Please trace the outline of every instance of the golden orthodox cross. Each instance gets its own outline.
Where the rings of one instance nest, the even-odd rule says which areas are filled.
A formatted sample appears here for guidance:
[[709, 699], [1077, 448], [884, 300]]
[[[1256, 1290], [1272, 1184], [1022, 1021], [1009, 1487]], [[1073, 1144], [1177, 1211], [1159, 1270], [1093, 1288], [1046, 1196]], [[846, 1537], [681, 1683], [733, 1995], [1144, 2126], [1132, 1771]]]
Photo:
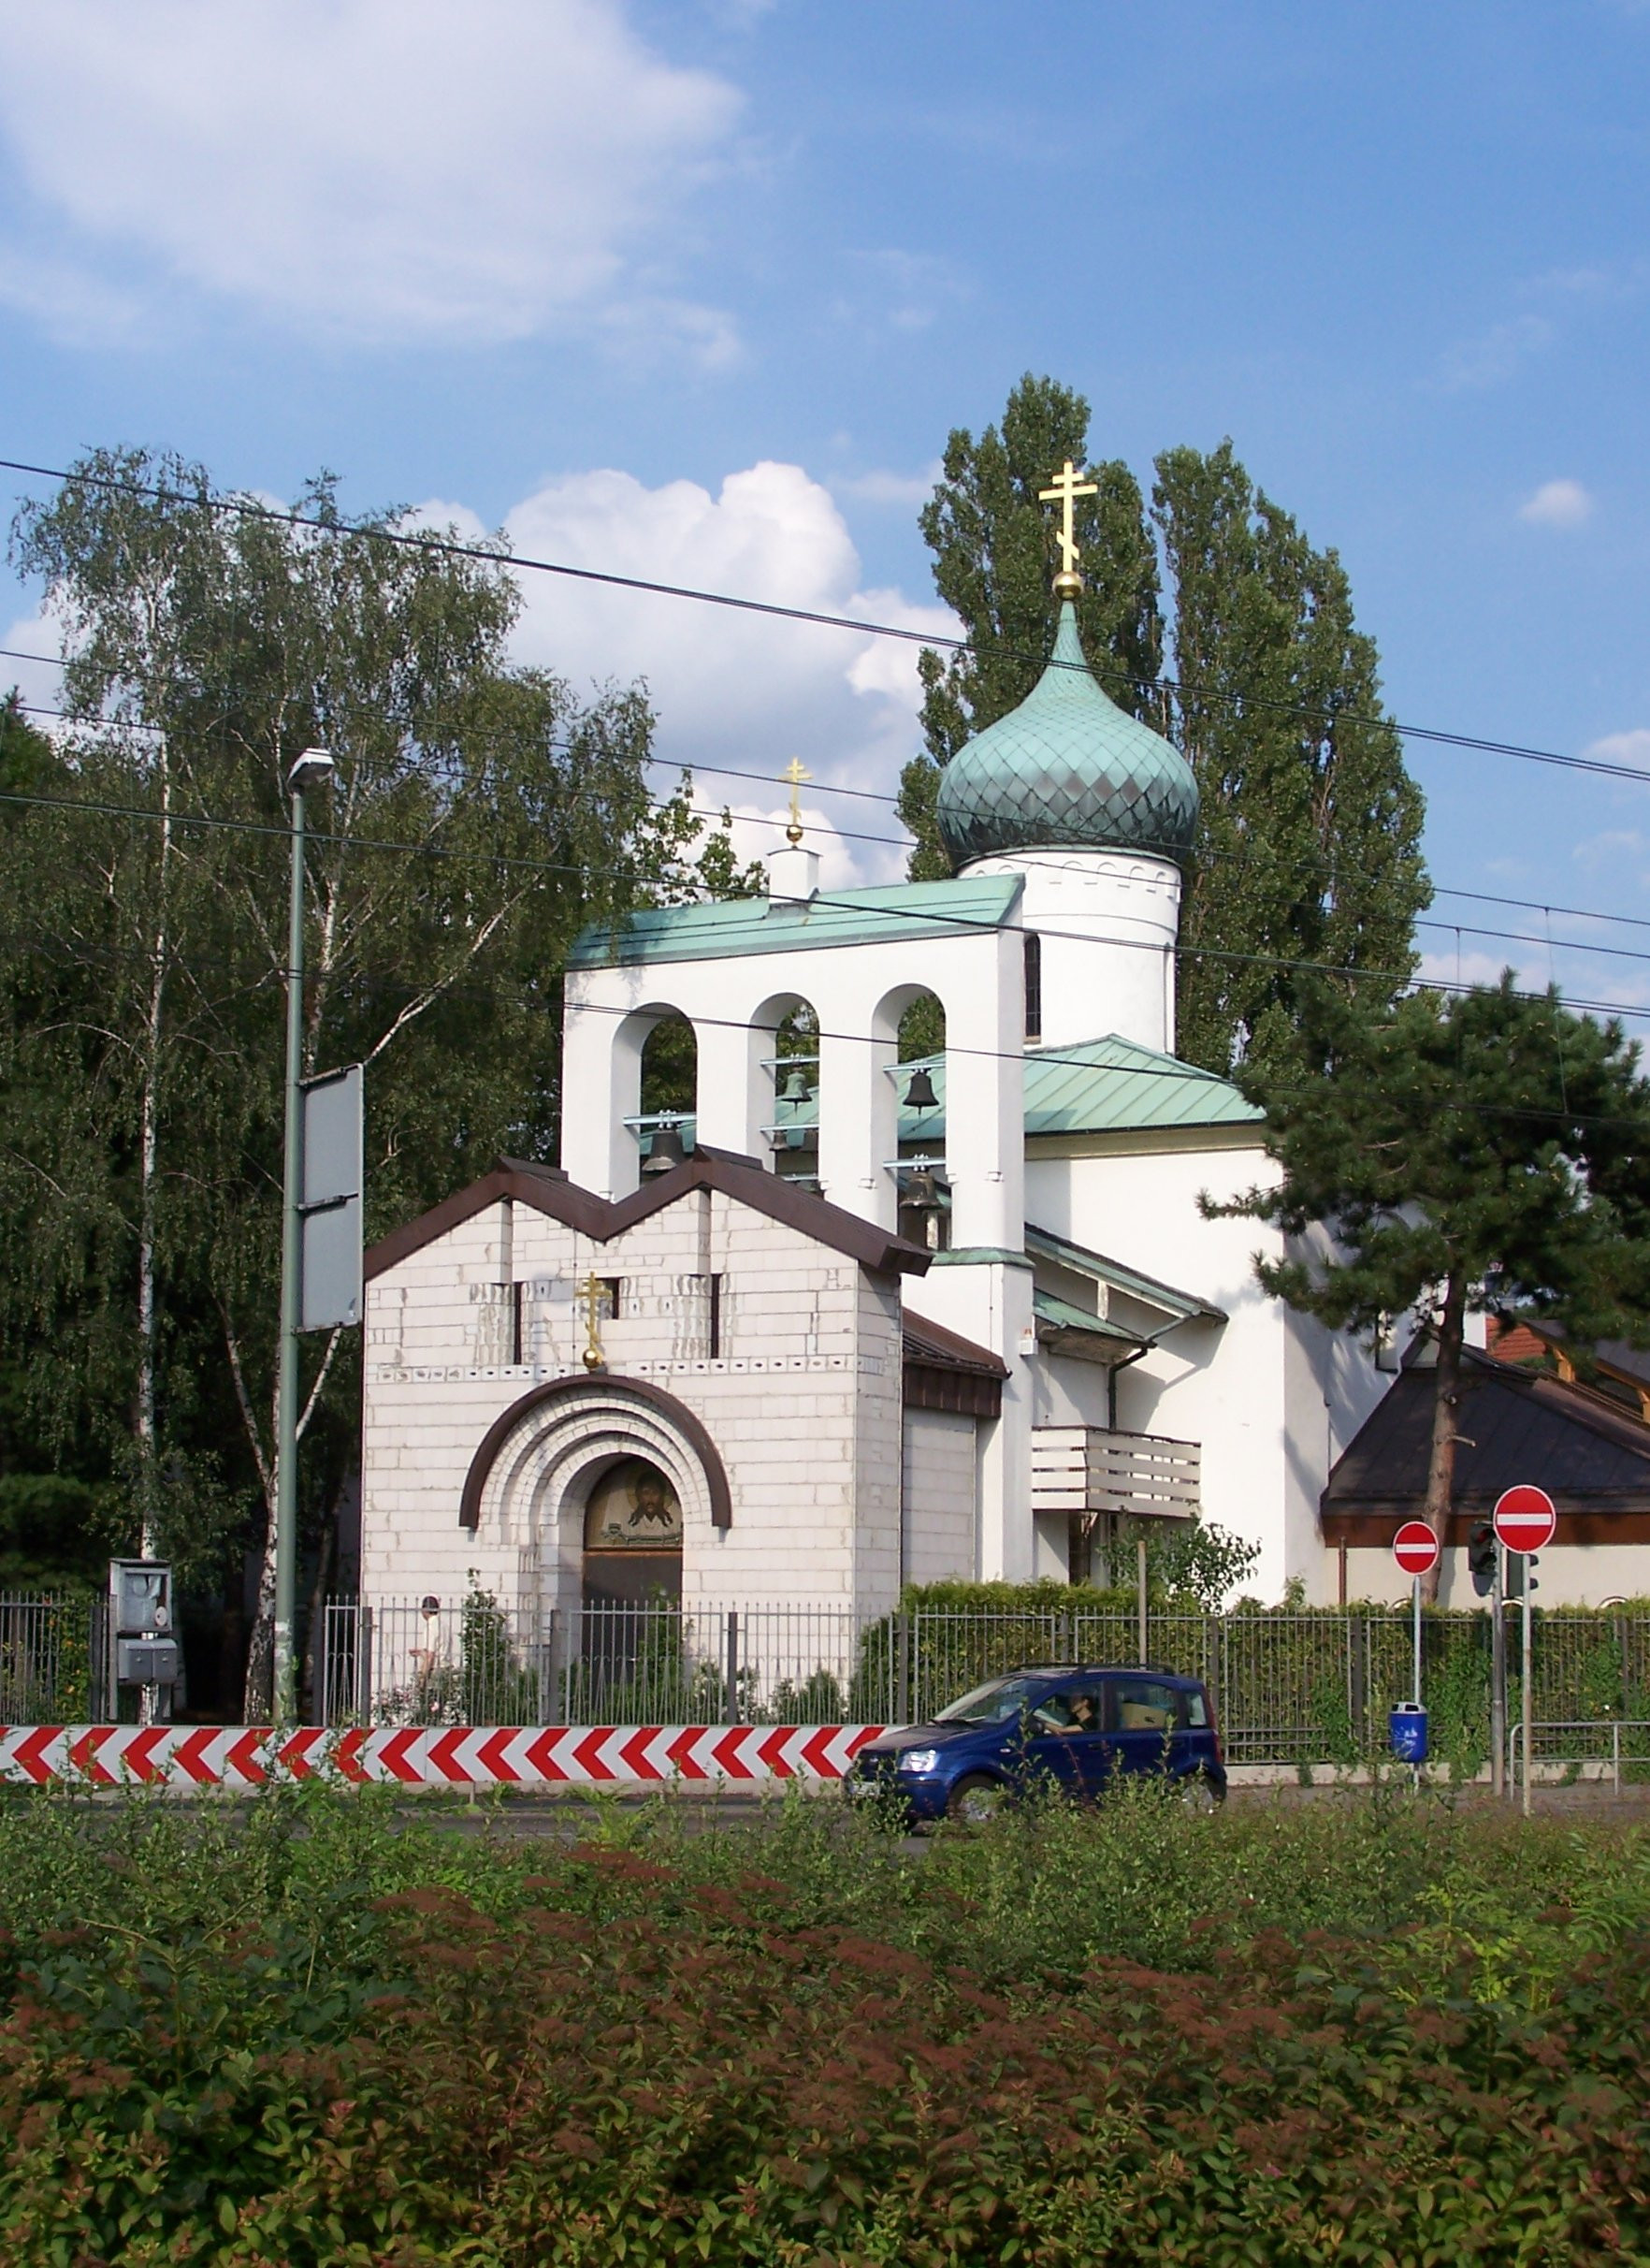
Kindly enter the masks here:
[[790, 802], [789, 823], [787, 829], [787, 839], [794, 847], [802, 843], [803, 833], [800, 805], [800, 785], [811, 777], [797, 758], [793, 757], [782, 777], [790, 785]]
[[1097, 494], [1097, 484], [1082, 481], [1069, 458], [1049, 487], [1038, 492], [1039, 501], [1058, 502], [1063, 505], [1062, 523], [1057, 534], [1062, 555], [1062, 574], [1075, 574], [1079, 553], [1074, 531], [1074, 504], [1078, 498]]
[[601, 1303], [605, 1292], [605, 1286], [592, 1272], [580, 1281], [577, 1289], [584, 1303], [587, 1340], [587, 1345], [583, 1357], [584, 1366], [591, 1372], [605, 1368], [605, 1360], [599, 1331]]

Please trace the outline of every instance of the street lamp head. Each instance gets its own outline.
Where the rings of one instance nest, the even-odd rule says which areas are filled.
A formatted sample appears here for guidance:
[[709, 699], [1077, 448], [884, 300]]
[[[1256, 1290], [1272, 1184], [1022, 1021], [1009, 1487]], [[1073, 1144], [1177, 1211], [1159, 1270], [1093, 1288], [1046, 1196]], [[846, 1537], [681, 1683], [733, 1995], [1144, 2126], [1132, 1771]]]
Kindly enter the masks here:
[[311, 748], [303, 751], [291, 767], [287, 782], [289, 792], [298, 793], [325, 784], [333, 778], [336, 767], [330, 753], [325, 749]]

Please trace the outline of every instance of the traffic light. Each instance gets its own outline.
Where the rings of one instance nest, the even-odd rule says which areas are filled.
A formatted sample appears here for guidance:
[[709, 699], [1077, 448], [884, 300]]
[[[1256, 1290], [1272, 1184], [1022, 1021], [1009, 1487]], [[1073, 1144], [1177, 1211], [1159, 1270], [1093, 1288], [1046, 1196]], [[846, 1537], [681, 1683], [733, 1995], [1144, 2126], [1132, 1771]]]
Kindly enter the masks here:
[[1481, 1596], [1488, 1595], [1493, 1590], [1498, 1547], [1492, 1524], [1486, 1520], [1477, 1520], [1469, 1528], [1468, 1546], [1468, 1563], [1474, 1590]]
[[1526, 1581], [1531, 1593], [1540, 1586], [1534, 1571], [1539, 1563], [1539, 1555], [1509, 1552], [1504, 1587], [1504, 1596], [1511, 1601], [1523, 1598]]

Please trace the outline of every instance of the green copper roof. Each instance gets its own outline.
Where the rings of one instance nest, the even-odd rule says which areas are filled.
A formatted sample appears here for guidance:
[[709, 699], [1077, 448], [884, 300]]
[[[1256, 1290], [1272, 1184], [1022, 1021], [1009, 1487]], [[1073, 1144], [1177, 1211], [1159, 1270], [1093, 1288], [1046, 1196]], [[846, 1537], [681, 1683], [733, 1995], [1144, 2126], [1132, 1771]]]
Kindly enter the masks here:
[[[1230, 1082], [1116, 1036], [1090, 1042], [1025, 1051], [1025, 1132], [1029, 1136], [1263, 1123], [1265, 1113], [1248, 1102]], [[925, 1060], [939, 1103], [934, 1111], [901, 1110], [901, 1141], [943, 1144], [945, 1123], [945, 1075], [943, 1055]], [[918, 1068], [912, 1064], [902, 1067], [903, 1074]]]
[[568, 956], [571, 968], [737, 957], [778, 952], [840, 948], [999, 928], [1008, 919], [1022, 886], [1020, 876], [1009, 875], [818, 893], [808, 901], [773, 901], [765, 896], [641, 910], [616, 923], [592, 925], [580, 932]]
[[[1027, 1137], [1231, 1126], [1261, 1126], [1265, 1115], [1232, 1083], [1114, 1035], [1095, 1041], [1025, 1051], [1024, 1060], [1025, 1130]], [[927, 1069], [936, 1095], [935, 1108], [914, 1110], [902, 1102], [898, 1120], [901, 1147], [924, 1147], [937, 1157], [944, 1152], [946, 1084], [944, 1055], [937, 1054], [901, 1065], [897, 1076], [902, 1098], [918, 1068]], [[810, 1130], [818, 1120], [816, 1093], [803, 1099], [776, 1105], [777, 1121]]]
[[1191, 855], [1199, 795], [1191, 767], [1177, 749], [1113, 704], [1087, 665], [1072, 602], [1063, 601], [1051, 661], [1025, 701], [963, 746], [942, 771], [936, 805], [937, 825], [957, 865], [987, 855], [1023, 849], [1073, 848], [1146, 852], [1183, 863]]

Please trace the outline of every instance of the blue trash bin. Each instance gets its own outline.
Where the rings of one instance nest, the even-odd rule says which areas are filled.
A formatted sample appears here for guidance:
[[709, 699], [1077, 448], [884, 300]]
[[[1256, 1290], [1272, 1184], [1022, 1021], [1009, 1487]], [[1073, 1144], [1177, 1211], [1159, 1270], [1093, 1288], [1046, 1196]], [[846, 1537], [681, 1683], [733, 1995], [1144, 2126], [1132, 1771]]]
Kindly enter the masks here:
[[1401, 1702], [1392, 1708], [1389, 1720], [1390, 1745], [1395, 1757], [1401, 1762], [1417, 1766], [1426, 1762], [1428, 1753], [1427, 1715], [1425, 1706], [1414, 1702]]

